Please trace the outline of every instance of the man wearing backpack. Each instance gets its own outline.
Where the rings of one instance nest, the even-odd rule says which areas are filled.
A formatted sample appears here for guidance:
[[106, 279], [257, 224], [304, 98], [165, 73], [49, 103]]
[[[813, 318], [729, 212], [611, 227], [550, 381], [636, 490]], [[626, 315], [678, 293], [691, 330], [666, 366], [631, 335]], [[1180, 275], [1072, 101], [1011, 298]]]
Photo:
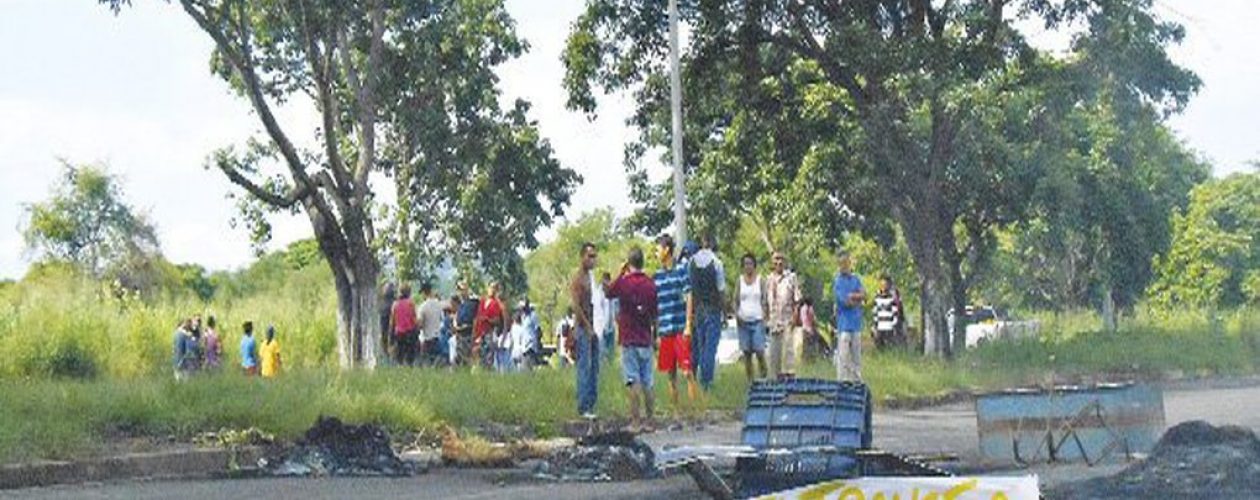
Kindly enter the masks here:
[[688, 336], [694, 332], [696, 352], [698, 378], [701, 386], [706, 392], [712, 388], [716, 366], [717, 346], [720, 339], [724, 308], [725, 278], [722, 264], [716, 253], [716, 240], [711, 234], [705, 234], [702, 240], [702, 248], [691, 258], [688, 271], [691, 295], [691, 299], [688, 304]]
[[[631, 249], [618, 277], [605, 291], [609, 298], [619, 300], [620, 306], [617, 316], [620, 342], [622, 349], [622, 368], [631, 415], [631, 430], [650, 432], [652, 428], [653, 410], [653, 348], [652, 327], [656, 323], [658, 314], [657, 292], [653, 279], [643, 274], [644, 258], [642, 250], [636, 246]], [[646, 420], [640, 420], [639, 407], [640, 398], [642, 398]]]

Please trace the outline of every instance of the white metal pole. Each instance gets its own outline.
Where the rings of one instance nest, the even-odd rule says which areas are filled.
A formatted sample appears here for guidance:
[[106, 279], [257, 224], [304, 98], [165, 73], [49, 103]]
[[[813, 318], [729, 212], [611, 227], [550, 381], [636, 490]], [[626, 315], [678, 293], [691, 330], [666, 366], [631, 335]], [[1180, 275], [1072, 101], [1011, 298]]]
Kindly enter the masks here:
[[686, 240], [687, 235], [686, 222], [686, 205], [685, 184], [683, 166], [683, 151], [682, 98], [679, 53], [679, 28], [677, 0], [669, 0], [670, 48], [671, 72], [672, 147], [674, 191], [674, 223], [678, 245], [682, 245]]

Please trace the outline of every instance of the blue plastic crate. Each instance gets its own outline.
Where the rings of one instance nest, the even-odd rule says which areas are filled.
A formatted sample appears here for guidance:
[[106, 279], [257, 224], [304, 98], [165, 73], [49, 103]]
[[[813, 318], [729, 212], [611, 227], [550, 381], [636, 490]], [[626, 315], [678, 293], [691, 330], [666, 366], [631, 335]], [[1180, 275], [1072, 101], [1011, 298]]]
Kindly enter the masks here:
[[757, 382], [751, 387], [741, 440], [744, 444], [757, 448], [792, 448], [808, 446], [832, 446], [845, 449], [863, 449], [871, 446], [871, 410], [869, 389], [861, 383], [841, 382], [813, 379], [798, 379], [789, 381]]

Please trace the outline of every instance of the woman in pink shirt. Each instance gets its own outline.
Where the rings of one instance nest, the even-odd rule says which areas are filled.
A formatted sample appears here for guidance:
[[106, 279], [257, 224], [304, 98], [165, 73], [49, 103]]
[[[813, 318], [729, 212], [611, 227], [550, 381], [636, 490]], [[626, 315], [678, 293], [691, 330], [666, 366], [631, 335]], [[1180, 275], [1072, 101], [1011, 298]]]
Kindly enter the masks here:
[[400, 287], [399, 296], [392, 307], [391, 322], [394, 344], [395, 363], [401, 366], [408, 366], [414, 364], [416, 357], [416, 352], [418, 339], [417, 334], [417, 319], [415, 305], [411, 298], [411, 287], [408, 283]]

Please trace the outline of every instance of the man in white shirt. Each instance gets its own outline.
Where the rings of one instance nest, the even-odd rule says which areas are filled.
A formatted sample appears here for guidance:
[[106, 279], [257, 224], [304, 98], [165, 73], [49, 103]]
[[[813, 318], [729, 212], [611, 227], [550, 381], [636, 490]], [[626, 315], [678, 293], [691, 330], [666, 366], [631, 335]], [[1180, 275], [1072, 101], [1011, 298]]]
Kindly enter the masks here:
[[435, 357], [440, 350], [438, 345], [443, 321], [443, 305], [437, 298], [430, 283], [425, 283], [420, 287], [425, 300], [420, 306], [417, 314], [420, 325], [420, 357], [422, 364], [433, 364], [437, 361]]
[[592, 303], [593, 307], [592, 326], [594, 327], [606, 360], [611, 358], [614, 348], [615, 334], [613, 324], [614, 312], [612, 300], [608, 299], [604, 292], [605, 287], [611, 280], [610, 273], [604, 272], [599, 281], [592, 283]]

